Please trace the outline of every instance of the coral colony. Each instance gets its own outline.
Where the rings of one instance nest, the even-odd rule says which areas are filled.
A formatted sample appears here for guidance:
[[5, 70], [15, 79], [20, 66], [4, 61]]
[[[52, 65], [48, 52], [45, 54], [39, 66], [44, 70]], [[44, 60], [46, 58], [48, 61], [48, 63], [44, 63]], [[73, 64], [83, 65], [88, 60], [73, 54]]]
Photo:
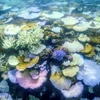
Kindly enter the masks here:
[[[90, 5], [83, 0], [84, 5], [83, 6], [76, 0], [77, 2], [66, 0], [37, 0], [29, 0], [26, 2], [22, 2], [22, 0], [11, 0], [9, 3], [9, 0], [0, 0], [0, 81], [1, 79], [0, 86], [0, 100], [32, 100], [28, 98], [35, 98], [38, 100], [57, 100], [58, 98], [62, 100], [68, 99], [73, 100], [100, 100], [100, 94], [94, 94], [96, 86], [100, 87], [100, 29], [100, 5], [96, 4], [95, 7], [91, 7], [91, 3]], [[91, 93], [95, 96], [90, 98], [83, 95], [86, 90], [88, 95], [89, 91], [87, 88], [92, 89]], [[24, 94], [28, 94], [25, 99]], [[43, 99], [47, 95], [47, 99]], [[81, 10], [80, 8], [81, 5]], [[20, 89], [20, 94], [19, 92]]]

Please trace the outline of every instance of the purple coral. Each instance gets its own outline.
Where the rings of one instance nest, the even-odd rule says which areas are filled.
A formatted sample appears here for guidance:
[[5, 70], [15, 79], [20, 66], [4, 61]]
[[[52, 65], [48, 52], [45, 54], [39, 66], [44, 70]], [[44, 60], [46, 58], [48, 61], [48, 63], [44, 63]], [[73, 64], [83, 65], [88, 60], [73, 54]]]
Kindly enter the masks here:
[[12, 70], [8, 71], [8, 76], [9, 80], [13, 83], [17, 83], [16, 76], [15, 75], [17, 71], [15, 68], [14, 70]]
[[35, 89], [41, 87], [39, 86], [43, 86], [41, 85], [47, 80], [47, 76], [46, 78], [48, 71], [46, 68], [47, 61], [45, 61], [39, 66], [40, 70], [39, 73], [37, 70], [33, 70], [29, 71], [27, 70], [23, 72], [22, 72], [15, 70], [10, 70], [8, 73], [8, 77], [11, 82], [16, 83], [17, 83], [22, 87], [26, 89], [29, 89], [27, 88], [31, 89]]
[[53, 54], [53, 58], [59, 61], [62, 61], [65, 56], [66, 56], [66, 52], [63, 50], [55, 50]]
[[47, 71], [48, 70], [44, 70], [40, 72], [38, 76], [38, 74], [36, 75], [35, 76], [33, 72], [33, 76], [31, 72], [31, 76], [30, 73], [28, 71], [21, 73], [23, 72], [17, 71], [16, 74], [17, 82], [18, 82], [20, 86], [26, 89], [29, 89], [27, 88], [31, 89], [35, 89], [41, 87], [39, 86], [43, 86], [41, 85], [46, 81], [47, 77], [46, 79]]

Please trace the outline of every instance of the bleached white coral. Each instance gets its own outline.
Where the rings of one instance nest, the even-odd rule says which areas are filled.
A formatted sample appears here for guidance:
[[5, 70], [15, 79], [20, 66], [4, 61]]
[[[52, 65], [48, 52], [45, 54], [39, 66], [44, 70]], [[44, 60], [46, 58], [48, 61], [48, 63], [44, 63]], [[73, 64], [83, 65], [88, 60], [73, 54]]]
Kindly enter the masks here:
[[67, 90], [61, 90], [62, 94], [67, 98], [78, 97], [82, 92], [84, 88], [84, 86], [81, 82], [77, 82], [77, 83], [73, 85]]
[[16, 40], [14, 36], [4, 36], [3, 40], [2, 38], [3, 42], [2, 45], [4, 49], [6, 49], [13, 48], [15, 44]]
[[40, 27], [36, 27], [35, 29], [24, 30], [19, 33], [18, 36], [18, 41], [16, 42], [17, 48], [18, 46], [25, 47], [32, 48], [37, 45], [40, 44], [40, 40], [43, 36], [43, 32], [42, 34]]
[[70, 64], [71, 66], [75, 65], [82, 66], [84, 64], [84, 60], [82, 56], [80, 54], [76, 53], [75, 53], [73, 54], [72, 55], [73, 59], [71, 63]]
[[19, 33], [20, 29], [20, 27], [13, 24], [8, 24], [10, 25], [6, 25], [4, 29], [4, 34], [7, 35], [15, 35]]
[[85, 85], [94, 86], [99, 84], [100, 82], [100, 66], [95, 62], [91, 60], [87, 60], [86, 58], [84, 65], [81, 67], [80, 68], [79, 73], [78, 71], [77, 79], [79, 80], [83, 80], [83, 81]]
[[72, 41], [74, 42], [68, 42], [68, 41], [63, 44], [63, 47], [67, 49], [71, 52], [79, 52], [84, 49], [84, 47], [81, 43], [76, 40]]
[[74, 25], [79, 22], [78, 21], [76, 18], [75, 18], [71, 16], [67, 16], [67, 17], [61, 19], [62, 23], [63, 21], [65, 25]]

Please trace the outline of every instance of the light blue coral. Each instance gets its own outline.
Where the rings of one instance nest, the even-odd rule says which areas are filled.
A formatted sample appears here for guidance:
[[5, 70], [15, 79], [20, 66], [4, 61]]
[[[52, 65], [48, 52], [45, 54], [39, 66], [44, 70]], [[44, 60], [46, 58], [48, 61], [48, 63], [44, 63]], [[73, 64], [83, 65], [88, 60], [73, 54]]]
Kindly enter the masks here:
[[100, 84], [100, 65], [99, 65], [94, 61], [85, 59], [85, 62], [83, 66], [81, 67], [80, 68], [80, 69], [77, 75], [77, 79], [79, 80], [83, 80], [84, 84], [87, 85], [91, 86], [95, 86]]

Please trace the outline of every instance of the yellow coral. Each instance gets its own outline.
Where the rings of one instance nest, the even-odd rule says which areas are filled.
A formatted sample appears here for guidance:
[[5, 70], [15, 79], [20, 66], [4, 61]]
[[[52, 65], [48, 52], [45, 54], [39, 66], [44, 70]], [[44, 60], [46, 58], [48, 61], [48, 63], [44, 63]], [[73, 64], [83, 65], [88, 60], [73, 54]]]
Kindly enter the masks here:
[[77, 66], [73, 67], [70, 67], [62, 70], [62, 72], [64, 75], [65, 76], [70, 77], [74, 77], [77, 73], [79, 71], [79, 67]]
[[94, 49], [93, 47], [90, 53], [85, 55], [87, 57], [91, 57], [95, 54]]
[[22, 63], [18, 65], [17, 64], [16, 69], [20, 71], [24, 71], [27, 67], [27, 63]]
[[39, 56], [38, 56], [33, 59], [28, 63], [28, 67], [36, 64], [36, 62], [37, 64], [39, 60]]
[[92, 43], [100, 43], [100, 36], [89, 36], [91, 44]]
[[61, 72], [57, 72], [55, 73], [50, 76], [50, 80], [53, 80], [53, 82], [56, 82], [62, 77], [62, 73]]
[[63, 76], [61, 72], [57, 72], [55, 73], [50, 76], [50, 80], [53, 85], [58, 89], [60, 90], [61, 89], [69, 89], [70, 86], [72, 82], [70, 82], [72, 81]]
[[87, 43], [85, 46], [84, 50], [80, 51], [85, 54], [86, 57], [91, 57], [95, 54], [94, 49], [95, 48], [91, 45]]
[[22, 26], [21, 28], [22, 32], [24, 30], [28, 30], [36, 27], [37, 25], [34, 23], [27, 23], [27, 24]]
[[24, 71], [25, 69], [34, 65], [39, 61], [39, 56], [38, 56], [34, 58], [30, 61], [31, 62], [25, 63], [22, 59], [22, 57], [19, 57], [18, 59], [20, 63], [20, 64], [16, 66], [16, 69], [20, 71]]
[[85, 46], [85, 48], [80, 52], [84, 53], [88, 53], [92, 50], [92, 46], [91, 45], [87, 43]]

